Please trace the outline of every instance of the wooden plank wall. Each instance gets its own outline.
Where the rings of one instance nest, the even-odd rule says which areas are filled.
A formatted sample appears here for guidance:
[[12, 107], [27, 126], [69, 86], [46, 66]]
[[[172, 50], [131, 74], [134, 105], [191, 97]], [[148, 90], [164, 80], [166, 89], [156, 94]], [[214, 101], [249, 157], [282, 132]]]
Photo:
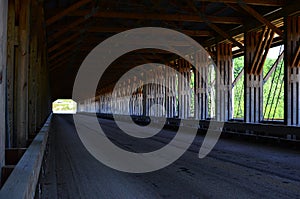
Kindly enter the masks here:
[[50, 102], [49, 75], [47, 65], [45, 26], [43, 8], [43, 2], [36, 0], [12, 0], [8, 2], [8, 41], [7, 48], [8, 52], [7, 59], [8, 57], [7, 72], [8, 77], [7, 86], [7, 122], [8, 132], [7, 136], [8, 140], [7, 145], [8, 148], [15, 147], [26, 147], [35, 135], [38, 129], [44, 122], [50, 112]]
[[[6, 89], [6, 57], [7, 33], [7, 0], [0, 0], [0, 166], [1, 168], [4, 164], [5, 142], [5, 135], [6, 129], [5, 127], [6, 119], [5, 115], [6, 107], [5, 99], [6, 97], [5, 93]], [[1, 174], [0, 172], [0, 176], [1, 178]]]

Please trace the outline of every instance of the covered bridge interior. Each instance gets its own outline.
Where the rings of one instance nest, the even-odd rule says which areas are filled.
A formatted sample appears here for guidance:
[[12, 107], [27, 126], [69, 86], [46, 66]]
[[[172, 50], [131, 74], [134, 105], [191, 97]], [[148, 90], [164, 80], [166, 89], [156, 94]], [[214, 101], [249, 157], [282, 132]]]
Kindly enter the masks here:
[[[15, 170], [20, 159], [26, 163], [25, 154], [38, 137], [42, 147], [38, 148], [39, 154], [36, 159], [26, 160], [36, 164], [32, 168], [38, 171], [30, 175], [30, 179], [20, 192], [30, 195], [35, 195], [44, 152], [47, 148], [47, 138], [51, 133], [52, 102], [58, 99], [72, 99], [74, 82], [80, 67], [88, 55], [98, 44], [119, 33], [136, 28], [157, 27], [174, 30], [189, 36], [206, 50], [206, 54], [188, 51], [190, 44], [170, 39], [168, 44], [175, 49], [185, 49], [185, 57], [162, 49], [144, 48], [142, 38], [136, 41], [141, 48], [124, 54], [114, 61], [105, 71], [98, 84], [95, 94], [77, 101], [77, 113], [96, 113], [99, 118], [113, 119], [112, 111], [118, 115], [130, 115], [137, 121], [145, 122], [150, 117], [155, 119], [167, 118], [167, 124], [177, 126], [184, 120], [199, 120], [197, 127], [200, 131], [206, 131], [210, 120], [225, 122], [222, 135], [245, 136], [261, 140], [269, 139], [276, 143], [282, 142], [291, 147], [299, 145], [300, 136], [300, 2], [293, 0], [146, 0], [139, 1], [127, 0], [117, 1], [95, 0], [0, 0], [0, 151], [1, 185], [5, 188], [5, 182], [17, 182], [7, 180]], [[159, 63], [155, 69], [145, 68], [136, 75], [118, 82], [125, 73], [138, 66], [147, 63]], [[154, 111], [150, 108], [156, 104], [162, 106], [163, 110]], [[266, 68], [267, 59], [271, 53], [276, 55]], [[151, 80], [152, 84], [143, 84], [143, 80]], [[116, 48], [122, 44], [116, 42]], [[36, 136], [44, 133], [42, 137]]]

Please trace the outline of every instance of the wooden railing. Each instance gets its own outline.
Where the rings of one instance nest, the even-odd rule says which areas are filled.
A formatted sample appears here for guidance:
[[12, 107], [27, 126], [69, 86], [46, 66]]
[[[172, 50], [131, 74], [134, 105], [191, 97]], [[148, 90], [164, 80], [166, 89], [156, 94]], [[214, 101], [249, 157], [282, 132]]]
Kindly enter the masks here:
[[0, 199], [23, 199], [34, 198], [35, 192], [36, 187], [38, 182], [40, 171], [45, 150], [47, 142], [48, 136], [52, 115], [50, 115], [42, 128], [36, 136], [20, 160], [14, 168], [11, 174], [7, 180], [4, 184], [0, 191]]

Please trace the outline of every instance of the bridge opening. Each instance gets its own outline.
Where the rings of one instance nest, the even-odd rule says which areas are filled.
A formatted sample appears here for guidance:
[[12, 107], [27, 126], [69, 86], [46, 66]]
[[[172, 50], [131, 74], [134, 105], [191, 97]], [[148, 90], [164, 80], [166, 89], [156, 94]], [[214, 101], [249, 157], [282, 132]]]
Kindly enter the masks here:
[[71, 99], [58, 99], [52, 103], [52, 112], [55, 114], [76, 114], [77, 110], [77, 103]]

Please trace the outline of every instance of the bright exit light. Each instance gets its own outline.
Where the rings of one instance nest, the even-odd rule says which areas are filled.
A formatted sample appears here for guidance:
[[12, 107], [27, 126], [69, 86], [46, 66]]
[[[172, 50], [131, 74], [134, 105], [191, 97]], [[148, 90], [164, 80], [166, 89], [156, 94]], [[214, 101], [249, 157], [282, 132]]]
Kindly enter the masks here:
[[76, 114], [77, 110], [77, 103], [71, 99], [58, 99], [52, 103], [52, 112], [55, 114]]

